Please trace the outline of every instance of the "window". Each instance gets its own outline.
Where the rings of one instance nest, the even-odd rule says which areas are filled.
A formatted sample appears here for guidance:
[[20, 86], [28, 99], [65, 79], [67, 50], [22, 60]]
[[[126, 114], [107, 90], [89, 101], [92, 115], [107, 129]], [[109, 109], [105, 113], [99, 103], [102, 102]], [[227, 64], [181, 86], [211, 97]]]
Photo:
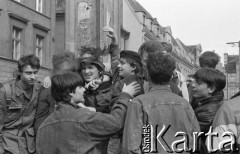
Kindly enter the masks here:
[[18, 60], [20, 58], [21, 44], [21, 33], [22, 29], [15, 27], [13, 27], [12, 34], [12, 44], [13, 58], [14, 60]]
[[231, 89], [230, 92], [231, 98], [234, 94], [235, 96], [235, 89]]
[[41, 36], [37, 35], [36, 38], [36, 46], [35, 53], [37, 57], [38, 57], [40, 61], [40, 65], [42, 65], [42, 58], [43, 60], [42, 56], [43, 52], [42, 54], [43, 50], [43, 39], [45, 39]]
[[145, 25], [145, 20], [146, 16], [144, 14], [143, 16], [143, 25]]
[[229, 82], [236, 82], [236, 74], [229, 74]]
[[36, 11], [40, 12], [41, 14], [43, 11], [43, 6], [42, 8], [43, 4], [43, 0], [36, 0]]
[[158, 37], [160, 34], [160, 30], [161, 29], [157, 28], [157, 33]]

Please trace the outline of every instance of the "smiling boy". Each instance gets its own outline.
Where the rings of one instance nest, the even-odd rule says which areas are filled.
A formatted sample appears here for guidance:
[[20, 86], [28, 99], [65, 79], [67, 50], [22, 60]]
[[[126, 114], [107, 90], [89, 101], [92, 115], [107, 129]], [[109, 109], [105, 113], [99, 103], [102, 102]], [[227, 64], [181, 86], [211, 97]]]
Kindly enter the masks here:
[[[196, 98], [196, 102], [192, 106], [194, 110], [196, 116], [199, 122], [201, 130], [201, 132], [207, 133], [208, 132], [216, 113], [222, 104], [223, 103], [224, 95], [222, 92], [226, 84], [226, 79], [225, 75], [218, 70], [211, 68], [202, 68], [196, 72], [193, 77], [195, 79], [192, 84], [193, 90], [193, 97]], [[205, 145], [205, 141], [206, 137], [202, 137], [202, 147], [200, 152], [203, 153], [207, 153], [207, 150]]]
[[85, 108], [81, 107], [77, 104], [84, 101], [83, 95], [85, 90], [84, 86], [84, 82], [81, 77], [77, 73], [69, 72], [62, 73], [56, 74], [52, 77], [52, 86], [51, 88], [52, 94], [57, 103], [56, 108], [51, 115], [46, 118], [44, 122], [40, 126], [37, 135], [37, 143], [36, 145], [37, 153], [46, 153], [50, 154], [57, 153], [62, 153], [66, 154], [75, 153], [83, 154], [88, 153], [94, 153], [105, 154], [107, 149], [103, 145], [108, 141], [109, 137], [116, 133], [122, 128], [124, 123], [126, 110], [129, 102], [128, 100], [139, 90], [139, 85], [132, 83], [124, 86], [123, 91], [119, 99], [116, 103], [112, 110], [111, 114], [106, 114], [98, 112], [93, 112]]

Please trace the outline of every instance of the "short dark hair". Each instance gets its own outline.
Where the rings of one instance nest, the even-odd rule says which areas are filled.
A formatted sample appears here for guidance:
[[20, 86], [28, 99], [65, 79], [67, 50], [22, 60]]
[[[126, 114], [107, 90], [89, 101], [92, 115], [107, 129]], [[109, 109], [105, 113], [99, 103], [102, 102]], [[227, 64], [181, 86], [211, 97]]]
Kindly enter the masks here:
[[73, 71], [76, 67], [75, 64], [76, 62], [74, 53], [70, 52], [64, 52], [62, 53], [54, 54], [52, 58], [53, 71], [56, 72], [60, 69], [62, 63], [67, 62], [71, 65], [72, 65], [73, 69], [72, 67]]
[[143, 52], [146, 51], [148, 53], [153, 53], [158, 51], [163, 52], [161, 51], [165, 51], [169, 53], [172, 51], [172, 47], [171, 44], [165, 42], [155, 41], [157, 40], [152, 40], [150, 41], [144, 42], [140, 47], [138, 51], [138, 52], [142, 57]]
[[81, 77], [78, 73], [74, 72], [59, 72], [61, 73], [57, 73], [51, 78], [52, 84], [51, 89], [52, 95], [57, 102], [69, 102], [71, 99], [70, 93], [73, 92], [75, 92], [75, 89], [79, 86], [83, 87], [84, 85], [83, 79]]
[[32, 68], [37, 69], [39, 70], [40, 66], [40, 62], [39, 58], [32, 54], [27, 55], [23, 56], [18, 60], [18, 68], [19, 72], [22, 72], [24, 67], [28, 65], [30, 65]]
[[205, 51], [207, 52], [202, 53], [199, 58], [199, 61], [200, 67], [203, 67], [216, 68], [216, 66], [219, 62], [220, 58], [219, 55], [214, 52], [210, 51]]
[[158, 84], [165, 85], [163, 84], [168, 84], [173, 74], [173, 72], [176, 68], [176, 66], [174, 58], [169, 54], [168, 53], [156, 52], [157, 53], [153, 53], [149, 54], [149, 56], [147, 62], [147, 67], [150, 78], [153, 83]]
[[209, 86], [207, 87], [215, 87], [215, 92], [220, 91], [225, 88], [226, 84], [226, 77], [223, 73], [216, 69], [210, 68], [202, 68], [198, 70], [193, 76], [196, 81], [199, 82], [199, 81], [204, 82]]

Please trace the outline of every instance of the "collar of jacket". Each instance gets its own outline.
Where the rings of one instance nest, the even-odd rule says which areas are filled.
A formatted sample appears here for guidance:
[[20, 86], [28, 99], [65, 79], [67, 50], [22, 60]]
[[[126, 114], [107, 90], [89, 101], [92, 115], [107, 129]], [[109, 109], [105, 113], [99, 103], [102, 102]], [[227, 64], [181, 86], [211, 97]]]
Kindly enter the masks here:
[[[15, 81], [14, 87], [15, 85], [14, 89], [15, 87], [16, 96], [21, 96], [19, 95], [24, 94], [24, 90], [22, 88], [19, 83], [19, 81], [17, 78]], [[40, 81], [36, 81], [33, 87], [33, 91], [32, 96], [33, 96], [40, 91], [41, 85], [39, 82]]]
[[197, 104], [199, 106], [206, 104], [213, 103], [217, 103], [223, 101], [224, 97], [224, 94], [222, 92], [218, 92], [216, 93], [212, 96], [204, 98], [198, 99]]
[[171, 92], [170, 86], [168, 84], [166, 85], [151, 85], [151, 87], [149, 91], [160, 90], [168, 91]]
[[63, 107], [73, 107], [77, 109], [77, 108], [81, 108], [76, 104], [71, 102], [58, 102], [56, 106], [56, 109], [59, 109]]

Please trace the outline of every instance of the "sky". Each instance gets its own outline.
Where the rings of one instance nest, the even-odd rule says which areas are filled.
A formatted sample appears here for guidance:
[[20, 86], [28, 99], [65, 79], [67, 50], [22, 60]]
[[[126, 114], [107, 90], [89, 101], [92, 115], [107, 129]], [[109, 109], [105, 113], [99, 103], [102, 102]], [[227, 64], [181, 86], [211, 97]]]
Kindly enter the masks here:
[[170, 26], [172, 31], [173, 38], [178, 38], [186, 45], [192, 45], [201, 44], [203, 53], [205, 51], [213, 51], [213, 50], [221, 56], [221, 62], [223, 62], [223, 55], [225, 52], [231, 55], [239, 53], [239, 49], [237, 45], [234, 46], [225, 44], [228, 42], [236, 42], [240, 41], [240, 0], [136, 0], [155, 18], [156, 18], [161, 26]]

